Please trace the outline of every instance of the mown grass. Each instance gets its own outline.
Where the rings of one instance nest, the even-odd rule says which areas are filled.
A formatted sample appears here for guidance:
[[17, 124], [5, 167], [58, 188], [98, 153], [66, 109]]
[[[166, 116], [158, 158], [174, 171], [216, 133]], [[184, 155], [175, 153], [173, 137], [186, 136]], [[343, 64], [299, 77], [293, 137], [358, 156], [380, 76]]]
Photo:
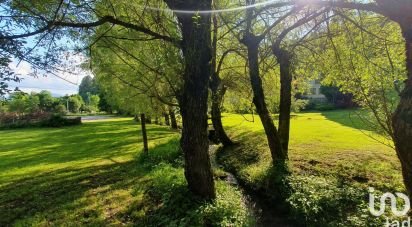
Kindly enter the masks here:
[[331, 111], [320, 113], [300, 113], [293, 116], [291, 123], [291, 136], [288, 167], [290, 172], [283, 177], [271, 166], [271, 159], [263, 129], [259, 118], [255, 116], [255, 122], [249, 122], [253, 119], [251, 115], [224, 114], [223, 122], [229, 134], [241, 145], [226, 150], [219, 155], [220, 160], [227, 168], [236, 173], [244, 183], [278, 201], [280, 196], [287, 203], [298, 222], [313, 226], [354, 226], [379, 225], [382, 220], [371, 216], [368, 210], [368, 187], [374, 187], [378, 190], [386, 192], [405, 191], [402, 182], [400, 164], [393, 149], [376, 141], [376, 139], [387, 142], [382, 136], [368, 130], [352, 111]]
[[201, 202], [188, 192], [184, 178], [182, 155], [179, 149], [179, 134], [165, 127], [148, 125], [148, 133], [150, 154], [146, 157], [142, 155], [141, 132], [139, 126], [130, 119], [121, 118], [90, 122], [79, 126], [54, 129], [27, 129], [0, 131], [0, 226], [120, 226], [200, 226], [206, 224], [217, 226], [222, 225], [246, 225], [248, 217], [240, 191], [218, 180], [217, 189], [218, 199], [212, 203]]

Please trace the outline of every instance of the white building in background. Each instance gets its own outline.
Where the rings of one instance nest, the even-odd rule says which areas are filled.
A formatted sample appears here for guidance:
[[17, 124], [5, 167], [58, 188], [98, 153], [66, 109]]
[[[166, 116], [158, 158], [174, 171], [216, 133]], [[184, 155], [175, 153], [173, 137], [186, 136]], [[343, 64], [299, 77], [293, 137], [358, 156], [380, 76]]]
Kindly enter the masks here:
[[326, 96], [321, 93], [321, 85], [320, 80], [312, 80], [310, 81], [309, 82], [309, 92], [302, 97], [304, 97], [312, 101], [317, 102], [327, 102], [327, 100]]

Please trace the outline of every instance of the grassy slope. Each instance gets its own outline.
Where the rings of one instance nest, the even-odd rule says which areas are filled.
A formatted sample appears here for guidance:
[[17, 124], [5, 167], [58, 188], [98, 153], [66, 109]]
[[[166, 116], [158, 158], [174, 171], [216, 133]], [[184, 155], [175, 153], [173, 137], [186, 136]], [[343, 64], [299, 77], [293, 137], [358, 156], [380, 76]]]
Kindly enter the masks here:
[[[353, 118], [353, 111], [333, 111], [321, 113], [301, 113], [294, 116], [291, 123], [290, 160], [289, 166], [292, 171], [292, 195], [289, 195], [289, 202], [301, 213], [298, 215], [307, 215], [306, 220], [313, 218], [315, 223], [321, 221], [330, 222], [322, 216], [333, 215], [342, 215], [342, 219], [348, 219], [348, 214], [337, 214], [338, 209], [347, 209], [338, 204], [334, 207], [327, 207], [322, 204], [339, 203], [339, 198], [350, 197], [347, 186], [357, 191], [360, 201], [351, 201], [364, 208], [367, 201], [367, 187], [372, 186], [384, 191], [404, 191], [400, 171], [400, 165], [394, 150], [368, 137], [365, 133], [379, 139], [383, 140], [380, 136], [367, 131], [359, 131], [363, 128], [361, 123]], [[255, 116], [255, 122], [249, 122], [244, 119], [252, 120], [251, 115], [243, 116], [231, 114], [226, 114], [223, 122], [229, 133], [236, 141], [242, 141], [242, 148], [229, 149], [223, 155], [222, 160], [226, 166], [237, 172], [241, 178], [253, 187], [268, 190], [271, 194], [268, 184], [268, 176], [271, 160], [263, 130], [259, 118]], [[364, 223], [365, 220], [356, 220], [355, 222]], [[351, 215], [363, 215], [364, 213]], [[315, 210], [319, 208], [319, 213]], [[352, 115], [352, 119], [348, 115]]]
[[11, 225], [33, 225], [38, 226], [61, 225], [75, 226], [84, 225], [96, 226], [111, 225], [134, 225], [147, 226], [156, 224], [187, 225], [207, 220], [212, 223], [236, 222], [238, 217], [240, 224], [246, 215], [242, 208], [240, 193], [221, 182], [217, 182], [219, 198], [215, 204], [196, 203], [187, 191], [183, 173], [181, 153], [178, 148], [178, 134], [165, 127], [148, 125], [150, 157], [141, 157], [141, 133], [138, 126], [129, 119], [112, 120], [91, 122], [74, 127], [55, 129], [29, 129], [0, 131], [0, 226]]

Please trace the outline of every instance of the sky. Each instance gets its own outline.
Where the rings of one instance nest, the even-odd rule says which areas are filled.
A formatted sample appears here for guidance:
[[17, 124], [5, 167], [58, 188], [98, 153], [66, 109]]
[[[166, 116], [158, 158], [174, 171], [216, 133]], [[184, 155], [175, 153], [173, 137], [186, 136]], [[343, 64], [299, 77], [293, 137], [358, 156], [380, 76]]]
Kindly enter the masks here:
[[[39, 92], [42, 90], [47, 90], [51, 92], [53, 96], [57, 97], [66, 95], [77, 94], [78, 92], [78, 88], [83, 77], [88, 75], [92, 76], [92, 73], [88, 70], [84, 70], [79, 66], [87, 60], [83, 53], [74, 54], [71, 50], [76, 43], [66, 37], [64, 37], [58, 40], [55, 40], [56, 43], [61, 44], [67, 47], [67, 51], [61, 56], [63, 63], [59, 71], [55, 71], [51, 73], [39, 73], [47, 76], [40, 75], [37, 77], [32, 76], [33, 70], [30, 63], [23, 61], [20, 62], [15, 59], [11, 62], [9, 66], [22, 80], [18, 83], [14, 82], [9, 82], [9, 89], [13, 90], [16, 86], [22, 91], [29, 93], [32, 92]], [[25, 39], [26, 43], [24, 46], [29, 49], [33, 48], [33, 46], [37, 45], [36, 37], [30, 37]], [[16, 34], [21, 34], [26, 32], [17, 27], [15, 30]], [[40, 52], [44, 51], [43, 47], [39, 47], [34, 50]]]
[[18, 83], [14, 82], [9, 82], [9, 86], [12, 90], [16, 87], [25, 92], [39, 92], [42, 90], [47, 90], [51, 92], [55, 97], [73, 94], [77, 94], [79, 85], [84, 76], [91, 75], [90, 71], [81, 69], [79, 65], [86, 60], [82, 55], [72, 55], [68, 54], [67, 59], [71, 60], [70, 61], [70, 68], [62, 69], [64, 71], [57, 71], [50, 73], [46, 73], [45, 76], [40, 75], [36, 77], [30, 75], [33, 71], [30, 64], [24, 61], [19, 63], [15, 60], [10, 64], [10, 68], [16, 73], [18, 74], [22, 81]]

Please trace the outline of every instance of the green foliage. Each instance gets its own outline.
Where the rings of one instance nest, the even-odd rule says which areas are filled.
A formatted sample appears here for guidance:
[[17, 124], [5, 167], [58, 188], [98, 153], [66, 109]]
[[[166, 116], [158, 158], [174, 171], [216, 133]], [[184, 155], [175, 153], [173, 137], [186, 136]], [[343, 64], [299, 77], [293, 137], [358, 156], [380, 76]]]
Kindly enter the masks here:
[[27, 95], [21, 92], [17, 92], [13, 94], [12, 93], [10, 100], [8, 104], [9, 106], [9, 110], [13, 112], [22, 113], [24, 113], [27, 109]]
[[293, 98], [292, 101], [291, 107], [291, 111], [297, 113], [306, 108], [304, 107], [307, 106], [309, 102], [308, 100], [298, 99]]
[[[323, 79], [322, 84], [339, 87], [341, 92], [353, 94], [354, 101], [361, 106], [368, 109], [374, 113], [375, 122], [379, 123], [369, 125], [377, 130], [384, 131], [388, 139], [392, 133], [392, 128], [391, 123], [392, 114], [399, 102], [399, 95], [397, 94], [402, 88], [402, 82], [406, 77], [405, 65], [404, 42], [398, 25], [389, 21], [383, 17], [376, 17], [364, 12], [359, 13], [349, 12], [343, 14], [353, 22], [340, 18], [334, 18], [328, 27], [328, 30], [323, 33], [314, 33], [313, 37], [320, 37], [311, 42], [317, 49], [309, 51], [301, 49], [302, 53], [305, 57], [306, 71], [316, 75], [322, 75]], [[333, 34], [333, 37], [328, 35], [321, 38], [324, 33]], [[359, 29], [358, 25], [362, 25], [363, 29]], [[316, 52], [315, 56], [312, 51]], [[368, 124], [367, 120], [364, 124]]]
[[95, 79], [90, 76], [87, 76], [83, 78], [79, 86], [79, 94], [88, 105], [89, 96], [92, 95], [97, 95], [99, 92], [98, 86]]
[[374, 226], [383, 226], [385, 222], [384, 217], [378, 218], [369, 213], [368, 201], [364, 199], [369, 197], [367, 188], [352, 186], [348, 183], [332, 177], [325, 177], [300, 175], [288, 178], [292, 192], [291, 195], [287, 200], [291, 207], [293, 214], [300, 223], [312, 226]]
[[6, 106], [6, 102], [4, 101], [0, 101], [0, 113], [4, 113], [8, 111], [8, 107]]
[[[2, 105], [7, 112], [15, 112], [19, 114], [32, 114], [38, 112], [56, 113], [61, 114], [66, 114], [66, 109], [67, 99], [70, 99], [71, 102], [69, 108], [73, 109], [74, 107], [78, 108], [83, 103], [79, 98], [74, 96], [70, 97], [66, 97], [54, 98], [49, 91], [42, 90], [40, 93], [32, 92], [29, 94], [22, 92], [16, 92], [12, 93], [8, 99], [2, 102]], [[75, 104], [72, 102], [76, 102]]]
[[49, 112], [53, 111], [53, 109], [55, 102], [55, 98], [53, 98], [51, 93], [48, 91], [44, 91], [44, 90], [37, 94], [33, 94], [36, 95], [39, 99], [39, 107], [42, 111], [46, 111]]
[[39, 111], [40, 105], [40, 98], [38, 96], [31, 94], [33, 95], [28, 96], [26, 102], [26, 110], [23, 112], [35, 113], [33, 112]]
[[61, 104], [58, 104], [55, 108], [55, 113], [62, 115], [66, 114], [67, 110], [65, 105]]
[[68, 98], [69, 106], [69, 111], [73, 113], [79, 113], [81, 108], [84, 104], [84, 102], [81, 96], [79, 95], [73, 95]]
[[[108, 31], [106, 27], [100, 27], [95, 34], [96, 37], [103, 33], [107, 36], [120, 37], [125, 37], [125, 39], [100, 39], [93, 47], [93, 54], [92, 63], [96, 81], [104, 93], [107, 103], [126, 113], [134, 114], [145, 113], [149, 115], [161, 115], [165, 110], [165, 104], [177, 103], [176, 96], [180, 94], [183, 82], [183, 61], [178, 48], [172, 44], [158, 40], [148, 40], [137, 45], [129, 40], [137, 37], [144, 38], [140, 33], [133, 31], [121, 29], [117, 27]], [[147, 22], [154, 20], [154, 24], [158, 23], [158, 16], [168, 18], [169, 15], [156, 15], [153, 19], [148, 13]], [[175, 33], [176, 25], [172, 23], [165, 27], [169, 32]], [[118, 5], [129, 5], [122, 12], [127, 10], [132, 3], [124, 1], [118, 3]], [[124, 15], [136, 15], [136, 12]], [[107, 46], [110, 48], [99, 48], [102, 46]], [[94, 42], [92, 36], [89, 42]], [[108, 10], [105, 7], [101, 10]]]
[[12, 61], [12, 53], [14, 53], [18, 52], [22, 45], [21, 41], [14, 40], [16, 41], [10, 42], [3, 41], [1, 45], [0, 52], [0, 97], [2, 97], [12, 91], [10, 90], [8, 84], [10, 81], [15, 82], [20, 82], [20, 79], [16, 73], [9, 66], [9, 65]]
[[216, 181], [217, 197], [214, 202], [202, 202], [195, 197], [191, 195], [187, 188], [182, 169], [173, 167], [165, 164], [157, 165], [153, 173], [153, 182], [147, 192], [151, 203], [157, 201], [162, 203], [162, 206], [150, 213], [151, 218], [147, 220], [142, 226], [209, 226], [247, 226], [250, 220], [246, 209], [242, 200], [242, 194], [236, 189], [224, 182], [220, 181]]

